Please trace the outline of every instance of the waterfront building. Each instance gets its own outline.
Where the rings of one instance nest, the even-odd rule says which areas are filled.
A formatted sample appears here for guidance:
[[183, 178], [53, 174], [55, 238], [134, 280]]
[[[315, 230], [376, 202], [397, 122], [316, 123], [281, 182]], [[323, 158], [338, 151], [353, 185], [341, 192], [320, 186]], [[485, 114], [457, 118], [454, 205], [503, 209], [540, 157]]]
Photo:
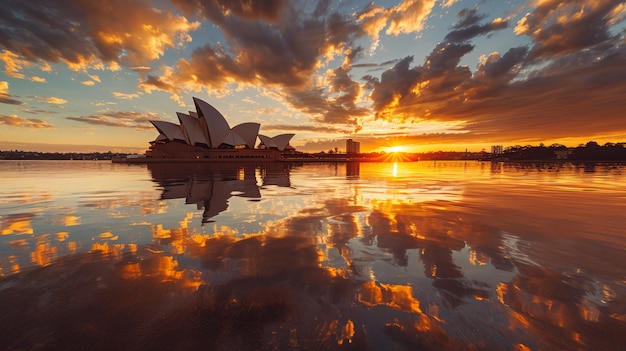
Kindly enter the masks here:
[[354, 141], [352, 140], [354, 139], [347, 139], [346, 142], [346, 153], [349, 154], [359, 154], [360, 152], [360, 142]]
[[[180, 125], [171, 122], [154, 120], [150, 121], [160, 134], [151, 142], [149, 148], [146, 152], [146, 159], [177, 160], [221, 160], [219, 161], [254, 159], [279, 159], [283, 152], [291, 152], [296, 150], [289, 143], [295, 134], [282, 134], [271, 137], [259, 134], [261, 124], [252, 122], [242, 123], [231, 128], [229, 124], [221, 113], [211, 105], [204, 101], [194, 97], [193, 101], [197, 111], [189, 111], [188, 115], [177, 111], [177, 115]], [[258, 138], [261, 142], [255, 147]]]

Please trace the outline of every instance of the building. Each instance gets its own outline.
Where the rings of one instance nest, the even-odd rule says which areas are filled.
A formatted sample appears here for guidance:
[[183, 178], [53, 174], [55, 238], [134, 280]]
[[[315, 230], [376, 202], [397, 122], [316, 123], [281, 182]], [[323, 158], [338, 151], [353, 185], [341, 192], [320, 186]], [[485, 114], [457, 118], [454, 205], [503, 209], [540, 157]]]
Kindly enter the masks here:
[[349, 154], [359, 154], [360, 152], [360, 142], [353, 141], [353, 139], [347, 139], [346, 142], [346, 153]]
[[[194, 97], [193, 99], [196, 111], [189, 111], [188, 115], [177, 111], [177, 116], [180, 124], [164, 121], [150, 121], [160, 134], [150, 144], [150, 148], [146, 152], [146, 159], [187, 160], [217, 160], [221, 161], [255, 159], [279, 159], [282, 153], [296, 150], [288, 143], [295, 134], [283, 134], [272, 137], [259, 134], [261, 124], [250, 122], [244, 123], [231, 127], [221, 113], [207, 102]], [[261, 144], [255, 147], [258, 138]]]

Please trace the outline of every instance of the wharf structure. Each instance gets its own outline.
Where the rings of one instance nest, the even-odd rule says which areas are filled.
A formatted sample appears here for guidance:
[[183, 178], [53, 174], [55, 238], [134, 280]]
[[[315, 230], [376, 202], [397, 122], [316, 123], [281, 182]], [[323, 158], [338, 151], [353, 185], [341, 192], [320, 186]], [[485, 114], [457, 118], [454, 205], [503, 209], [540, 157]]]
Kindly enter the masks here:
[[[231, 128], [227, 121], [219, 111], [205, 101], [194, 97], [193, 99], [196, 111], [189, 111], [188, 115], [177, 111], [177, 115], [180, 125], [166, 121], [154, 120], [150, 121], [160, 134], [151, 143], [144, 157], [113, 159], [113, 162], [135, 163], [209, 161], [271, 161], [280, 160], [284, 154], [294, 153], [295, 149], [288, 143], [295, 134], [283, 134], [272, 137], [259, 134], [260, 124], [252, 122], [242, 123]], [[261, 142], [255, 147], [258, 138]]]

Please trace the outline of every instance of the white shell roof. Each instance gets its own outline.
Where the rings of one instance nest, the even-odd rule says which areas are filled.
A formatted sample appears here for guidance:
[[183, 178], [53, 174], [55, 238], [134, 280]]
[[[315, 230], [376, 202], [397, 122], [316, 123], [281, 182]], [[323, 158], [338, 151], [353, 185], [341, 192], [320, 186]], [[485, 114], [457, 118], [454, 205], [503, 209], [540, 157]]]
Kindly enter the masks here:
[[244, 139], [240, 136], [233, 130], [230, 130], [229, 132], [222, 142], [222, 143], [227, 144], [233, 146], [244, 145], [245, 143]]
[[287, 146], [288, 146], [291, 139], [295, 134], [281, 134], [273, 137], [269, 137], [264, 135], [259, 134], [258, 136], [261, 141], [266, 147], [271, 148], [276, 148], [281, 151], [284, 151]]
[[260, 123], [248, 122], [247, 123], [243, 123], [236, 126], [232, 128], [233, 133], [234, 132], [242, 138], [244, 142], [243, 144], [253, 149], [255, 145], [259, 129], [260, 129]]
[[208, 135], [211, 148], [216, 148], [220, 146], [230, 131], [230, 128], [227, 122], [220, 112], [218, 111], [212, 106], [204, 101], [194, 97], [193, 98], [199, 117], [204, 119], [208, 128]]
[[202, 125], [197, 117], [195, 117], [178, 112], [177, 111], [177, 115], [181, 124], [183, 130], [187, 139], [187, 143], [191, 145], [203, 144], [208, 145], [208, 140], [207, 142], [206, 136], [203, 131]]
[[165, 121], [150, 121], [160, 133], [166, 136], [168, 140], [172, 141], [175, 140], [187, 141], [180, 125], [173, 123]]
[[262, 143], [269, 148], [276, 148], [282, 151], [289, 147], [289, 142], [295, 134], [281, 134], [273, 137], [269, 137], [258, 134], [260, 127], [259, 123], [252, 122], [242, 123], [236, 126], [231, 129], [228, 123], [220, 112], [212, 106], [204, 101], [194, 97], [193, 100], [197, 111], [189, 111], [189, 114], [177, 112], [180, 125], [164, 121], [150, 121], [160, 133], [156, 141], [167, 140], [171, 141], [176, 140], [183, 141], [190, 145], [204, 144], [211, 148], [217, 148], [223, 144], [234, 146], [240, 146], [244, 145], [250, 148], [254, 148], [258, 136]]

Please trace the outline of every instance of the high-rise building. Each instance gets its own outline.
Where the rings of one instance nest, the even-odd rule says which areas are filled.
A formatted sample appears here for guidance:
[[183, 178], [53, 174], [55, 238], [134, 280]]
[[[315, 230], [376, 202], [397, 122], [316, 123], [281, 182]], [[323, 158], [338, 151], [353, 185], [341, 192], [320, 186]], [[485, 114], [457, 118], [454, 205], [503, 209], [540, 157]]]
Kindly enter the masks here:
[[346, 153], [349, 154], [356, 154], [360, 153], [360, 142], [353, 141], [352, 139], [347, 139], [346, 142]]

